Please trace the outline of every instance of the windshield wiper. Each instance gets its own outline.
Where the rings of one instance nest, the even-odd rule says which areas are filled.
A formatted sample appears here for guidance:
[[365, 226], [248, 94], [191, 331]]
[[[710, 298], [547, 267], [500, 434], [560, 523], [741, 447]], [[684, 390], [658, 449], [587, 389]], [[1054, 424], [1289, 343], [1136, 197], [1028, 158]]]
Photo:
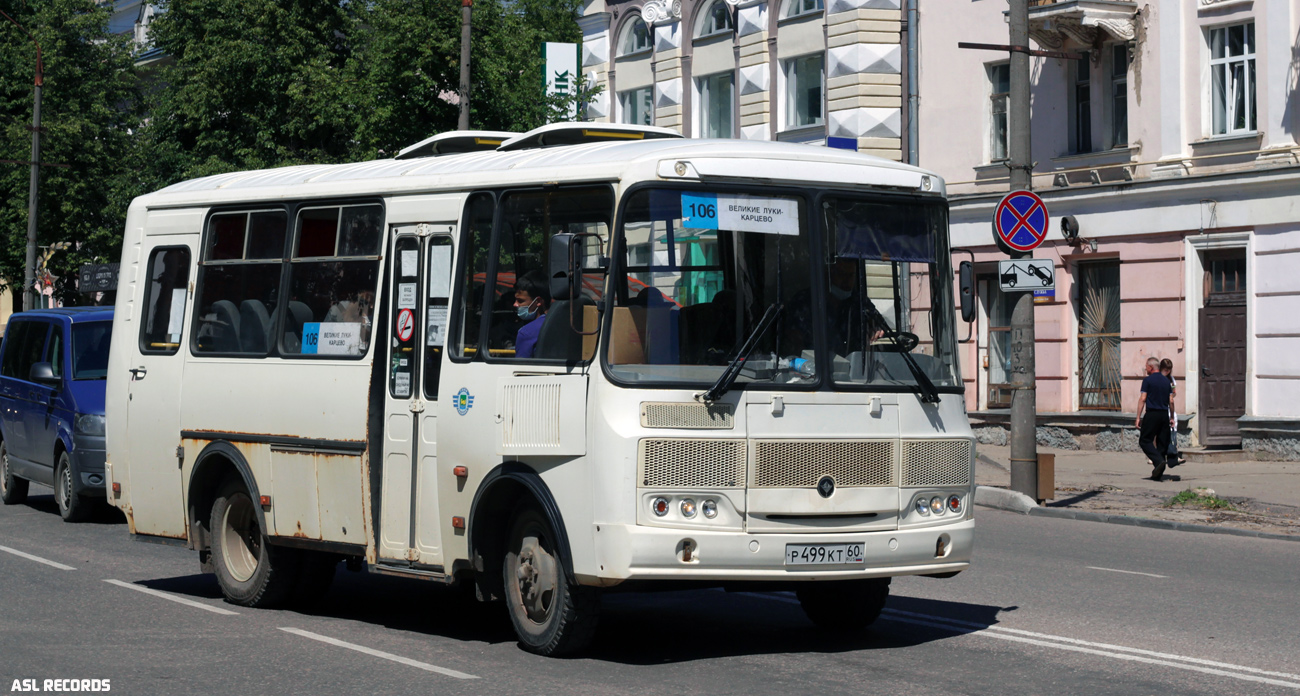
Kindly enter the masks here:
[[783, 309], [784, 305], [780, 304], [774, 304], [769, 306], [765, 313], [741, 347], [735, 358], [730, 362], [720, 377], [709, 389], [697, 396], [707, 403], [713, 402], [726, 393], [739, 375], [741, 369], [758, 342], [770, 327]]
[[915, 361], [909, 350], [905, 350], [896, 332], [890, 334], [891, 340], [916, 380], [922, 403], [940, 403], [940, 397], [936, 387], [930, 379]]

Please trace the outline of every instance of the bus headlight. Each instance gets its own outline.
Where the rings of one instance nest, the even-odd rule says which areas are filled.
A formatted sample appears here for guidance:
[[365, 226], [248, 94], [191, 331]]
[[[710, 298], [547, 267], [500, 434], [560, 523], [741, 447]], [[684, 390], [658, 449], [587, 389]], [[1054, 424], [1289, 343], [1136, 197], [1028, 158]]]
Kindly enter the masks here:
[[103, 436], [105, 433], [105, 417], [102, 415], [90, 414], [82, 414], [77, 416], [75, 423], [75, 431], [79, 434], [93, 436]]
[[682, 515], [687, 518], [693, 518], [696, 514], [696, 502], [692, 499], [683, 499], [680, 505]]
[[945, 506], [943, 498], [936, 496], [930, 500], [930, 508], [933, 513], [937, 515], [943, 514]]
[[930, 513], [929, 504], [928, 500], [922, 497], [917, 499], [915, 502], [915, 508], [917, 513], [922, 516], [928, 516]]
[[657, 497], [652, 502], [652, 510], [656, 516], [661, 517], [665, 516], [669, 510], [669, 502], [667, 498], [661, 497]]
[[706, 499], [701, 506], [701, 510], [704, 516], [709, 519], [717, 518], [718, 512], [717, 502], [711, 499]]

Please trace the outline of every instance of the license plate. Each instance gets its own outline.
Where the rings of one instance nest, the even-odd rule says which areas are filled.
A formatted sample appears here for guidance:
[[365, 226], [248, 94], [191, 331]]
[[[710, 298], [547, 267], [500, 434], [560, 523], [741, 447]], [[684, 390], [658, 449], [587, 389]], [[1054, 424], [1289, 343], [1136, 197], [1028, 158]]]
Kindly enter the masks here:
[[863, 550], [864, 544], [859, 542], [836, 544], [787, 544], [785, 552], [785, 565], [831, 565], [864, 564]]

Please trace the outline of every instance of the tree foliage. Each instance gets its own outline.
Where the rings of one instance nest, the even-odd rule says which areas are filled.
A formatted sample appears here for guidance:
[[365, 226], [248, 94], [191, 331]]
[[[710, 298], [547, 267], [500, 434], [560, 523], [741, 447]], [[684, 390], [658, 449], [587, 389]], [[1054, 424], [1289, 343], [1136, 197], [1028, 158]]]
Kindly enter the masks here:
[[[75, 269], [83, 263], [117, 261], [126, 207], [139, 188], [134, 166], [140, 162], [132, 129], [139, 121], [139, 99], [129, 38], [108, 34], [109, 12], [93, 0], [44, 0], [38, 3], [0, 0], [0, 8], [28, 31], [41, 46], [44, 61], [42, 162], [67, 166], [41, 168], [38, 222], [38, 245], [71, 242], [74, 248], [51, 255], [49, 270], [58, 278], [57, 295], [73, 301]], [[25, 261], [29, 172], [35, 48], [27, 35], [0, 17], [0, 159], [14, 160], [24, 164], [0, 163], [0, 278], [16, 292], [22, 285]]]

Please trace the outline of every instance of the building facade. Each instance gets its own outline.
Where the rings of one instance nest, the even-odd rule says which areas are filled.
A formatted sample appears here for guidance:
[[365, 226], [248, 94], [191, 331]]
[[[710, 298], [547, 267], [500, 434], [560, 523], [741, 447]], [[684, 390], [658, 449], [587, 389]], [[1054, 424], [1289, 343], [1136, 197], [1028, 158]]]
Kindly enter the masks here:
[[646, 124], [676, 129], [688, 137], [734, 138], [832, 144], [895, 160], [904, 159], [904, 25], [900, 0], [590, 0], [582, 11], [582, 69], [589, 82], [604, 88], [587, 109], [587, 118], [596, 121]]
[[[1036, 298], [1039, 440], [1064, 446], [1130, 449], [1136, 444], [1132, 425], [1146, 358], [1172, 358], [1183, 434], [1192, 444], [1252, 449], [1260, 457], [1300, 459], [1300, 153], [1296, 139], [1300, 118], [1300, 0], [1030, 0], [1030, 27], [1034, 48], [1070, 52], [1071, 58], [1031, 58], [1033, 186], [1050, 208], [1052, 231], [1034, 256], [1056, 265], [1056, 291]], [[1006, 53], [958, 49], [958, 41], [1007, 44], [1006, 4], [997, 0], [925, 1], [921, 2], [919, 162], [946, 178], [951, 196], [951, 221], [956, 260], [975, 259], [979, 280], [980, 313], [962, 350], [969, 411], [986, 426], [985, 437], [1000, 439], [1010, 396], [1008, 370], [1010, 305], [998, 286], [991, 222], [994, 209], [1007, 190], [1008, 60]]]

